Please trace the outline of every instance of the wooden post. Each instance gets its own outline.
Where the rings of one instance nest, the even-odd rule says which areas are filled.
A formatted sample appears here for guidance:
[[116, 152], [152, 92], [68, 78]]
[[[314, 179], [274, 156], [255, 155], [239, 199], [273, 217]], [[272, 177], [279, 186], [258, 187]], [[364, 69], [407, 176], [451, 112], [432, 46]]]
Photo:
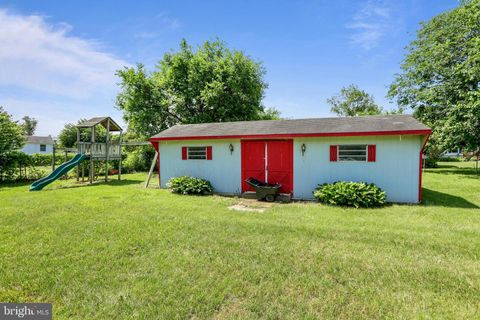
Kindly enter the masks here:
[[94, 125], [91, 129], [91, 136], [90, 155], [90, 169], [89, 176], [90, 184], [92, 184], [94, 179], [94, 169], [93, 150], [93, 146], [95, 142], [95, 127]]
[[[67, 162], [68, 160], [68, 152], [66, 148], [64, 148], [64, 162]], [[64, 180], [66, 180], [68, 179], [68, 173], [65, 173], [64, 178], [63, 176]]]
[[57, 147], [53, 146], [52, 162], [52, 171], [56, 170], [55, 169], [55, 158], [56, 148]]
[[154, 168], [157, 161], [158, 156], [158, 152], [155, 152], [155, 155], [151, 164], [151, 165], [147, 179], [145, 184], [145, 188], [148, 188], [149, 183], [152, 175], [153, 173]]
[[161, 179], [160, 162], [160, 154], [159, 156], [160, 148], [160, 142], [157, 143], [158, 163], [158, 185], [161, 190]]
[[[76, 146], [77, 144], [77, 152], [80, 153], [80, 143], [79, 145], [80, 139], [80, 132], [78, 127], [76, 127], [77, 137], [77, 141]], [[79, 182], [80, 172], [80, 166], [77, 166], [77, 182]], [[83, 169], [83, 166], [82, 167]]]
[[122, 162], [122, 140], [123, 138], [122, 133], [124, 132], [120, 131], [119, 144], [119, 155], [120, 155], [118, 171], [118, 180], [121, 180]]
[[110, 124], [110, 118], [107, 118], [107, 123], [106, 142], [105, 144], [106, 148], [106, 153], [105, 158], [106, 156], [105, 167], [105, 182], [108, 182], [108, 170], [109, 152], [109, 142]]

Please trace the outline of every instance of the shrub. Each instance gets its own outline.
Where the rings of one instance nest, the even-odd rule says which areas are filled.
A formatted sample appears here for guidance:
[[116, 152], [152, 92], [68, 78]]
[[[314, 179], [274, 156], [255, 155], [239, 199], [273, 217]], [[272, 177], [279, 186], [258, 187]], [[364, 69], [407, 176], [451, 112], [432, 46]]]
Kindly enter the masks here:
[[373, 184], [361, 182], [337, 182], [333, 183], [319, 185], [313, 192], [314, 197], [320, 202], [332, 205], [348, 206], [352, 206], [357, 208], [362, 207], [368, 208], [369, 207], [376, 207], [384, 205], [386, 200], [386, 195], [384, 191], [375, 185]]
[[179, 177], [171, 178], [167, 183], [167, 187], [171, 189], [173, 193], [184, 194], [184, 195], [189, 194], [201, 195], [210, 194], [213, 192], [213, 188], [210, 182], [204, 179], [186, 176], [181, 176], [183, 177]]
[[33, 160], [31, 156], [20, 151], [13, 151], [6, 154], [0, 155], [0, 181], [11, 182], [16, 182], [31, 181], [36, 180], [46, 175], [47, 171], [43, 170], [40, 170], [32, 165]]
[[441, 162], [460, 162], [463, 160], [459, 157], [442, 157], [438, 160]]
[[31, 164], [34, 166], [51, 166], [52, 160], [52, 154], [33, 154], [29, 157], [31, 157]]
[[425, 158], [423, 164], [425, 168], [438, 168], [438, 159], [430, 158]]
[[[31, 161], [31, 165], [36, 166], [51, 166], [52, 162], [52, 157], [54, 156], [50, 153], [51, 154], [34, 154], [30, 155]], [[57, 166], [63, 163], [72, 159], [75, 155], [76, 154], [70, 153], [67, 154], [67, 160], [65, 160], [65, 156], [64, 153], [60, 151], [56, 153], [55, 158], [55, 163]]]
[[123, 163], [123, 168], [125, 172], [148, 171], [151, 159], [149, 159], [147, 155], [144, 151], [144, 150], [139, 148], [139, 149], [128, 152], [125, 160]]

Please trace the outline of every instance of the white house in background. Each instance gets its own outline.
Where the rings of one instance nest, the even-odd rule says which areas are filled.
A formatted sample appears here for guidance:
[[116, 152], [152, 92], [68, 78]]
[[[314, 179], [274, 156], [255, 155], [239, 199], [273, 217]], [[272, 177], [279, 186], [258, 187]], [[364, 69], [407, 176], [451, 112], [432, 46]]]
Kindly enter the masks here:
[[24, 146], [21, 150], [23, 152], [27, 154], [45, 154], [52, 153], [53, 149], [54, 141], [51, 136], [27, 136], [26, 139], [26, 143]]
[[422, 150], [432, 130], [409, 115], [384, 115], [376, 116], [268, 121], [248, 121], [183, 125], [176, 125], [154, 136], [150, 140], [159, 153], [159, 165], [160, 187], [166, 187], [166, 183], [170, 178], [185, 175], [209, 179], [217, 193], [239, 194], [251, 190], [245, 180], [250, 177], [270, 183], [278, 183], [282, 185], [281, 192], [290, 194], [296, 199], [311, 199], [314, 188], [319, 184], [340, 181], [358, 181], [374, 183], [386, 191], [388, 202], [416, 203], [421, 201], [422, 161]]

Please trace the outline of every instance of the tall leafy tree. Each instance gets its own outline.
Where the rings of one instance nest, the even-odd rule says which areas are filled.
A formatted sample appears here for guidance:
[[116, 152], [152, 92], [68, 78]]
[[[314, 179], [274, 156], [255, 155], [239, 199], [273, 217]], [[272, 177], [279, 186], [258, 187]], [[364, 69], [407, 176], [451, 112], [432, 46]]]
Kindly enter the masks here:
[[462, 1], [458, 8], [441, 14], [422, 24], [416, 38], [407, 48], [408, 52], [401, 67], [401, 73], [397, 75], [389, 90], [389, 97], [397, 100], [399, 105], [412, 108], [415, 116], [433, 128], [434, 132], [431, 141], [437, 142], [437, 148], [463, 148], [469, 150], [477, 150], [480, 146], [480, 0]]
[[4, 155], [10, 152], [20, 148], [24, 145], [25, 141], [22, 128], [16, 122], [12, 120], [11, 116], [0, 106], [0, 155]]
[[23, 122], [21, 125], [25, 133], [25, 135], [31, 136], [34, 135], [35, 131], [37, 127], [38, 121], [34, 118], [27, 116], [25, 116], [22, 118]]
[[331, 105], [331, 111], [341, 117], [357, 116], [370, 115], [374, 115], [382, 113], [382, 108], [375, 103], [373, 96], [358, 88], [358, 86], [352, 84], [347, 87], [343, 87], [338, 95], [332, 97], [327, 99], [327, 103]]
[[120, 85], [122, 90], [117, 97], [117, 106], [122, 111], [131, 131], [144, 136], [150, 136], [175, 124], [181, 124], [278, 118], [278, 111], [265, 109], [262, 103], [264, 92], [267, 86], [263, 78], [265, 71], [261, 64], [253, 60], [242, 52], [228, 49], [224, 43], [218, 40], [206, 42], [196, 50], [182, 40], [179, 51], [165, 54], [153, 73], [149, 74], [141, 63], [133, 68], [126, 68], [117, 72], [121, 80]]
[[[67, 123], [61, 131], [58, 137], [58, 142], [61, 147], [71, 148], [75, 147], [77, 140], [77, 129], [75, 124], [71, 123]], [[101, 126], [97, 126], [95, 134], [95, 142], [106, 142], [106, 130]], [[80, 134], [80, 140], [85, 142], [89, 142], [91, 138], [91, 129], [81, 129]], [[82, 122], [86, 121], [86, 119], [81, 119], [76, 123], [78, 124]]]

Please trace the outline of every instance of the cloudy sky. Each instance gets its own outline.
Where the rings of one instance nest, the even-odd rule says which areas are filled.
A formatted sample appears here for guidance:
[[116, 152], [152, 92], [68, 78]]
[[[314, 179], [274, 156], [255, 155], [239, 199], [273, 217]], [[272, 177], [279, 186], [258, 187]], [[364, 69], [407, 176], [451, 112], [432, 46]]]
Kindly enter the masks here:
[[115, 97], [118, 91], [115, 70], [141, 61], [152, 71], [165, 52], [177, 49], [182, 37], [193, 45], [219, 37], [232, 48], [244, 51], [253, 58], [263, 63], [267, 71], [266, 79], [269, 84], [264, 103], [280, 110], [283, 116], [293, 118], [330, 116], [326, 99], [338, 92], [341, 87], [354, 83], [373, 95], [378, 103], [387, 108], [395, 107], [385, 97], [387, 89], [399, 67], [405, 47], [414, 36], [420, 22], [457, 5], [455, 0], [349, 1], [228, 1], [78, 1], [7, 1], [0, 1], [0, 104], [17, 119], [29, 114], [39, 120], [37, 135], [57, 135], [65, 123], [102, 115], [110, 115], [120, 122], [121, 114], [115, 107]]

